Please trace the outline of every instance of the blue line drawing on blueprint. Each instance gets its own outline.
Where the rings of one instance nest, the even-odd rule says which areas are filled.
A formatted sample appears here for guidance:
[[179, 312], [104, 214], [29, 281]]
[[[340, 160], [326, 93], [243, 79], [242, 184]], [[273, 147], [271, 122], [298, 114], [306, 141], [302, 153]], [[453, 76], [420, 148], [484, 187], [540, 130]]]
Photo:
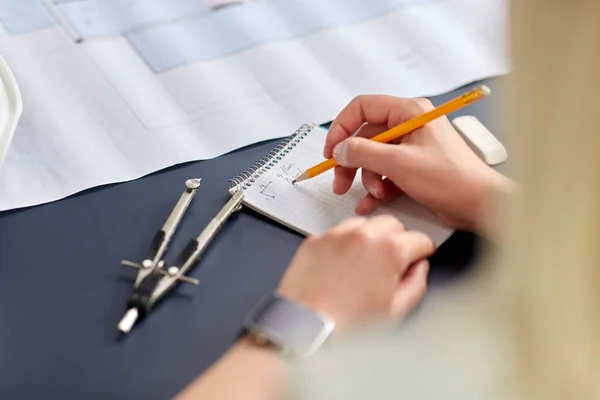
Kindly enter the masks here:
[[381, 16], [405, 5], [427, 3], [441, 0], [247, 0], [221, 8], [212, 9], [210, 0], [0, 0], [0, 18], [10, 34], [21, 34], [38, 29], [53, 26], [56, 22], [50, 10], [69, 28], [78, 34], [75, 39], [123, 35], [156, 74], [186, 64], [217, 59], [241, 52], [263, 44], [288, 40], [309, 35], [318, 31], [364, 21]]
[[53, 26], [57, 23], [48, 9], [44, 4], [42, 0], [0, 0], [0, 20], [9, 34], [16, 35]]
[[189, 63], [217, 59], [275, 41], [283, 41], [309, 35], [320, 30], [328, 29], [376, 18], [407, 4], [422, 4], [437, 0], [251, 0], [212, 10], [206, 0], [146, 0], [54, 0], [55, 7], [82, 38], [123, 34], [135, 48], [156, 74]]
[[210, 10], [201, 0], [72, 0], [68, 1], [62, 0], [54, 0], [56, 7], [68, 20], [76, 31], [83, 37], [118, 35], [138, 27], [168, 21], [201, 13]]
[[[381, 16], [398, 8], [403, 5], [414, 4], [415, 0], [265, 0], [246, 3], [203, 14], [195, 18], [179, 20], [138, 30], [126, 35], [155, 72], [159, 73], [191, 62], [213, 60], [241, 52], [260, 45], [278, 41], [283, 41], [309, 35], [318, 31], [364, 21]], [[422, 0], [421, 4], [436, 0]]]

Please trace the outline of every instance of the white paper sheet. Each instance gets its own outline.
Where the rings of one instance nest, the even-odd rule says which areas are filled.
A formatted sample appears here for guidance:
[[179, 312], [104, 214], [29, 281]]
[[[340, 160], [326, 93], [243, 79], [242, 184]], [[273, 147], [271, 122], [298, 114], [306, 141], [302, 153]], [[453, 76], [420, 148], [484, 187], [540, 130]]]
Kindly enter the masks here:
[[[0, 175], [0, 211], [53, 201], [98, 185], [130, 180], [178, 163], [211, 158], [252, 143], [288, 135], [302, 124], [331, 120], [354, 96], [365, 93], [386, 93], [399, 96], [428, 96], [442, 93], [472, 81], [509, 72], [505, 38], [506, 14], [504, 0], [274, 0], [250, 1], [213, 10], [204, 2], [152, 0], [143, 12], [136, 8], [137, 1], [103, 0], [39, 1], [48, 13], [39, 10], [30, 18], [14, 6], [23, 0], [0, 0], [0, 21], [6, 32], [0, 34], [0, 52], [10, 65], [20, 85], [24, 101], [24, 113]], [[109, 18], [113, 12], [129, 13], [117, 21]], [[161, 11], [167, 3], [174, 6], [161, 20]], [[56, 23], [47, 22], [50, 14]]]

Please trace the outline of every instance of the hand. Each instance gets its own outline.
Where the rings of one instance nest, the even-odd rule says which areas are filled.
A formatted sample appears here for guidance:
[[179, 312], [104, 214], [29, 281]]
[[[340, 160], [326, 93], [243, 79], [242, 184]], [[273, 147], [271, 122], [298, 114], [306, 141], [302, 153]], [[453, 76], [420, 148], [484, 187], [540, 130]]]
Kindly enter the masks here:
[[[366, 139], [433, 109], [431, 102], [425, 99], [405, 99], [379, 95], [357, 97], [340, 113], [330, 127], [324, 151], [325, 158], [334, 157], [340, 166], [336, 168], [333, 189], [336, 194], [345, 194], [351, 186], [358, 168], [362, 168], [362, 182], [368, 193], [356, 207], [356, 213], [365, 216], [404, 192], [418, 202], [428, 207], [443, 221], [456, 229], [476, 231], [484, 230], [484, 218], [492, 193], [505, 190], [509, 182], [477, 157], [454, 129], [446, 117], [439, 118], [419, 129], [402, 137], [391, 144], [378, 143]], [[349, 138], [357, 131], [357, 138]]]
[[309, 237], [295, 255], [279, 287], [279, 292], [291, 300], [297, 301], [312, 309], [325, 313], [334, 319], [337, 327], [346, 327], [373, 319], [402, 316], [418, 304], [426, 290], [429, 265], [427, 259], [435, 250], [434, 244], [427, 236], [419, 232], [405, 231], [401, 222], [392, 216], [384, 215], [371, 218], [355, 217], [345, 221], [320, 237]]
[[[343, 222], [322, 236], [308, 238], [297, 252], [279, 286], [279, 292], [289, 299], [332, 317], [336, 323], [336, 331], [377, 317], [402, 316], [418, 304], [426, 290], [428, 267], [427, 257], [433, 253], [434, 246], [430, 239], [422, 233], [405, 231], [401, 223], [391, 216], [385, 215], [372, 218], [356, 217]], [[285, 379], [285, 371], [288, 364], [275, 352], [264, 346], [257, 346], [255, 341], [244, 338], [235, 345], [215, 364], [181, 394], [178, 399], [190, 398], [273, 399], [282, 397], [283, 391], [281, 384]]]

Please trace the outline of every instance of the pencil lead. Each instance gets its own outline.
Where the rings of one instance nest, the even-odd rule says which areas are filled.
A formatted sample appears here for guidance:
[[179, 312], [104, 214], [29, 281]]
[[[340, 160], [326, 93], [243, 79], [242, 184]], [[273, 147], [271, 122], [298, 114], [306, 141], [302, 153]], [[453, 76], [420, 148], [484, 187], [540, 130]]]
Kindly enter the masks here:
[[303, 173], [295, 179], [294, 179], [292, 183], [295, 184], [297, 182], [303, 181], [304, 180], [309, 179], [309, 175], [305, 172]]

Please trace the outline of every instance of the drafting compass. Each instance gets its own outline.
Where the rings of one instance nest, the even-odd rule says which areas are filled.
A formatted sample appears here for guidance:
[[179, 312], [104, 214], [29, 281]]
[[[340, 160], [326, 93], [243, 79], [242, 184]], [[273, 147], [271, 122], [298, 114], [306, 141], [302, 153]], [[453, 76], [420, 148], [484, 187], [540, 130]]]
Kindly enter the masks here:
[[121, 262], [123, 266], [134, 268], [138, 270], [134, 285], [133, 291], [127, 303], [127, 311], [118, 325], [118, 329], [123, 333], [128, 333], [138, 319], [145, 317], [156, 302], [160, 299], [178, 283], [183, 282], [198, 285], [200, 281], [185, 275], [197, 262], [203, 252], [219, 230], [232, 213], [240, 209], [243, 196], [243, 191], [236, 192], [218, 214], [214, 217], [197, 238], [191, 240], [184, 250], [180, 254], [176, 264], [167, 267], [165, 256], [170, 242], [183, 216], [200, 185], [200, 179], [188, 179], [185, 184], [185, 190], [161, 229], [156, 234], [152, 242], [148, 253], [141, 263], [126, 261]]

